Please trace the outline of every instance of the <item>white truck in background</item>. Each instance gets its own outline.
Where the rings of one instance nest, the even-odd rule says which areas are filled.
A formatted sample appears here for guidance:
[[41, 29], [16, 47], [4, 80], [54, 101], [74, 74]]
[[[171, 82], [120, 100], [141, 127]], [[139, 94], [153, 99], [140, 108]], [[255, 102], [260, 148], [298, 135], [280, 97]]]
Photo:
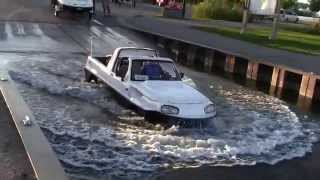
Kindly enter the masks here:
[[76, 12], [87, 12], [90, 20], [91, 19], [92, 19], [94, 13], [93, 0], [51, 0], [51, 5], [54, 10], [54, 14], [57, 18], [59, 16], [61, 12], [65, 11]]

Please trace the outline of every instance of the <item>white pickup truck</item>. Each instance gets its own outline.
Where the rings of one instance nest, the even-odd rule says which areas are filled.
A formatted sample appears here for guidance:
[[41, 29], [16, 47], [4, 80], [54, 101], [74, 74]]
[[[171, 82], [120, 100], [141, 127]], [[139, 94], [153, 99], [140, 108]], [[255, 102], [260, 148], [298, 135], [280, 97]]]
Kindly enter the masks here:
[[51, 5], [54, 9], [54, 14], [57, 18], [59, 16], [61, 12], [65, 11], [80, 12], [87, 12], [89, 16], [89, 19], [92, 19], [94, 12], [94, 7], [93, 0], [51, 0]]
[[183, 73], [179, 73], [172, 59], [159, 57], [156, 51], [152, 49], [127, 47], [125, 48], [117, 48], [112, 55], [108, 55], [104, 57], [95, 57], [89, 56], [84, 69], [86, 81], [90, 82], [99, 80], [104, 82], [122, 96], [147, 114], [157, 114], [166, 119], [170, 119], [174, 121], [180, 121], [197, 120], [201, 121], [211, 119], [216, 115], [215, 105], [205, 96], [195, 89], [182, 81]]

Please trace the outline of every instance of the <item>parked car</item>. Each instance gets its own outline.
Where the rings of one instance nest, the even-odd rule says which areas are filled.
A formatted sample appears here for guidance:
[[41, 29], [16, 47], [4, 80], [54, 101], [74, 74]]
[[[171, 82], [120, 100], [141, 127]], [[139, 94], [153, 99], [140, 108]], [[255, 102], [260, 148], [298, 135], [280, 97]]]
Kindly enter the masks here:
[[117, 48], [112, 55], [108, 55], [105, 57], [95, 57], [89, 56], [85, 68], [85, 77], [88, 82], [100, 80], [105, 83], [134, 105], [143, 111], [145, 115], [158, 115], [167, 119], [171, 122], [176, 121], [185, 121], [188, 125], [188, 121], [206, 121], [213, 118], [216, 113], [215, 105], [208, 98], [192, 87], [182, 81], [183, 74], [178, 71], [172, 59], [158, 57], [157, 52], [152, 49], [128, 48]]
[[299, 22], [299, 18], [297, 14], [294, 11], [290, 10], [281, 9], [280, 12], [280, 19], [281, 21], [292, 22], [297, 23]]
[[57, 18], [60, 14], [60, 13], [67, 10], [73, 12], [87, 12], [89, 16], [89, 19], [91, 19], [94, 13], [93, 6], [93, 0], [51, 0], [51, 4], [54, 9], [54, 14]]

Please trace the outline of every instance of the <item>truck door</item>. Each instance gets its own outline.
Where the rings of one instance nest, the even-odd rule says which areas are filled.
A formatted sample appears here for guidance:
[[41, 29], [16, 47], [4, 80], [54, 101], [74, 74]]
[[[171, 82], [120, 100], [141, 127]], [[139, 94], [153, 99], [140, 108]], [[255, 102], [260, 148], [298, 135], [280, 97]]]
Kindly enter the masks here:
[[129, 66], [129, 61], [127, 57], [123, 58], [117, 59], [112, 70], [111, 74], [110, 74], [112, 78], [111, 79], [112, 82], [111, 83], [114, 89], [123, 96], [127, 98], [128, 98], [128, 92], [127, 81], [126, 77], [128, 72]]

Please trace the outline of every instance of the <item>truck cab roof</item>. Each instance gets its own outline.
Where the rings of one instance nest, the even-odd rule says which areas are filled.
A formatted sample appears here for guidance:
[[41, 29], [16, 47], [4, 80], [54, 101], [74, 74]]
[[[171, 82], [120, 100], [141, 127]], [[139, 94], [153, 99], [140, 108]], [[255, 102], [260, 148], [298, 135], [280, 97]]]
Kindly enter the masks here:
[[136, 60], [137, 61], [141, 60], [141, 61], [145, 60], [158, 61], [162, 61], [173, 62], [173, 60], [169, 58], [160, 57], [156, 57], [142, 56], [128, 56], [130, 57], [126, 57], [132, 60]]

